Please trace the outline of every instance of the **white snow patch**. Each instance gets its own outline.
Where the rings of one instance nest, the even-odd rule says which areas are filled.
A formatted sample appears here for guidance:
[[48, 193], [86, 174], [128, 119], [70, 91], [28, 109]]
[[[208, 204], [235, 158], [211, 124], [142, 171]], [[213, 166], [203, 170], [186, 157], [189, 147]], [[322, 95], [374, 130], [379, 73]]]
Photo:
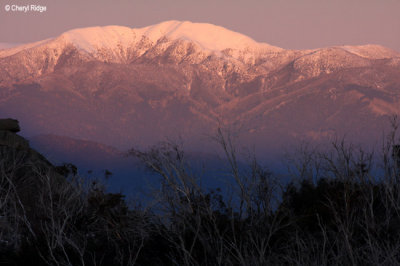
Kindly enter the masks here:
[[36, 47], [40, 46], [52, 40], [53, 39], [48, 39], [44, 40], [32, 43], [24, 44], [16, 46], [9, 47], [7, 48], [2, 48], [5, 50], [0, 50], [0, 58], [8, 57], [24, 50], [27, 50]]
[[175, 21], [173, 20], [142, 28], [136, 28], [132, 29], [128, 27], [118, 26], [94, 27], [71, 30], [61, 36], [68, 42], [72, 43], [80, 49], [91, 53], [103, 48], [113, 49], [119, 45], [123, 48], [131, 47], [138, 43], [144, 37], [148, 38], [154, 46], [160, 39], [166, 38], [171, 41], [180, 40], [190, 41], [195, 43], [203, 49], [209, 51], [220, 52], [226, 49], [243, 50], [250, 52], [272, 52], [283, 51], [283, 49], [263, 43], [259, 43], [248, 37], [242, 34], [228, 30], [222, 27], [205, 23], [194, 23], [186, 21]]
[[107, 48], [112, 49], [116, 48], [119, 45], [126, 48], [135, 43], [137, 39], [135, 32], [131, 29], [127, 27], [119, 26], [108, 26], [104, 27], [94, 27], [77, 29], [69, 31], [61, 35], [58, 39], [64, 39], [66, 42], [74, 44], [79, 49], [89, 52], [95, 52], [99, 49]]
[[187, 21], [168, 21], [159, 24], [135, 30], [140, 34], [144, 35], [154, 42], [163, 37], [173, 40], [178, 40], [176, 39], [191, 41], [196, 43], [204, 49], [215, 51], [222, 51], [226, 49], [235, 49], [242, 50], [247, 48], [254, 49], [274, 49], [281, 50], [280, 48], [265, 44], [261, 44], [242, 34], [228, 30], [222, 27], [206, 23], [194, 23]]
[[342, 46], [341, 48], [349, 52], [357, 55], [361, 57], [372, 59], [383, 59], [387, 58], [400, 57], [400, 53], [397, 52], [388, 48], [379, 45], [367, 44], [369, 45], [351, 46]]

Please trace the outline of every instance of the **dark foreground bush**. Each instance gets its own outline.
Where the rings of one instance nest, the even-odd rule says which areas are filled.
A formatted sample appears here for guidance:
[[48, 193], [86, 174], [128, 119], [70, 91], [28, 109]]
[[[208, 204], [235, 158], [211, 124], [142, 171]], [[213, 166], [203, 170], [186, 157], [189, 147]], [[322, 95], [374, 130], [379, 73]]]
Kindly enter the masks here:
[[161, 188], [154, 197], [152, 208], [137, 207], [129, 209], [123, 195], [105, 192], [104, 188], [96, 183], [86, 184], [77, 177], [75, 168], [71, 165], [56, 168], [34, 165], [3, 152], [0, 165], [0, 264], [11, 265], [259, 265], [400, 265], [400, 191], [399, 160], [395, 145], [390, 145], [383, 157], [382, 171], [371, 171], [374, 167], [372, 156], [341, 143], [334, 143], [332, 150], [324, 153], [314, 152], [308, 161], [300, 167], [292, 160], [294, 179], [287, 185], [280, 184], [271, 173], [262, 168], [254, 158], [247, 169], [239, 168], [232, 142], [221, 133], [217, 139], [225, 151], [234, 183], [231, 193], [219, 190], [205, 191], [199, 184], [187, 163], [185, 155], [178, 146], [167, 143], [147, 151], [132, 150], [131, 154], [141, 159], [144, 164], [161, 177]]

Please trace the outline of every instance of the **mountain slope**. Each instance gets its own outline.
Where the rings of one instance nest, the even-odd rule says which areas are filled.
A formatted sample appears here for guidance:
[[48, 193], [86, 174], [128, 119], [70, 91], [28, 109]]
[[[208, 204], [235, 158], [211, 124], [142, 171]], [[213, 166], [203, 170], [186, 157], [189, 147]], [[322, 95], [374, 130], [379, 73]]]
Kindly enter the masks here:
[[182, 139], [194, 147], [205, 149], [205, 144], [218, 126], [226, 127], [238, 132], [241, 139], [247, 143], [254, 143], [263, 150], [277, 148], [288, 141], [301, 139], [324, 140], [336, 135], [348, 135], [360, 140], [367, 141], [381, 134], [387, 117], [400, 113], [400, 57], [399, 53], [378, 45], [327, 47], [313, 50], [287, 50], [257, 42], [245, 36], [211, 24], [171, 21], [139, 29], [115, 26], [87, 28], [69, 31], [55, 38], [0, 51], [0, 112], [4, 115], [14, 116], [24, 123], [27, 134], [53, 134], [94, 141], [118, 147], [123, 150], [135, 145], [147, 145], [167, 138]]

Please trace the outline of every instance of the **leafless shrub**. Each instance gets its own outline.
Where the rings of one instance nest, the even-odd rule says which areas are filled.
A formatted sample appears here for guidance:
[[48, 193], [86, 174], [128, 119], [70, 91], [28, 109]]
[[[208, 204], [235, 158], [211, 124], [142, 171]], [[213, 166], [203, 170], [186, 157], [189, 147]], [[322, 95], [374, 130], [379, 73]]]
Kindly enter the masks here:
[[188, 265], [395, 265], [400, 263], [400, 187], [398, 165], [399, 157], [396, 119], [392, 123], [393, 131], [383, 143], [381, 164], [375, 163], [376, 155], [341, 139], [332, 141], [330, 149], [325, 150], [305, 145], [300, 146], [297, 155], [289, 157], [291, 182], [283, 184], [251, 154], [247, 158], [247, 166], [240, 162], [235, 140], [229, 132], [219, 129], [214, 139], [225, 155], [232, 182], [233, 191], [207, 190], [203, 188], [197, 172], [192, 169], [191, 164], [181, 146], [171, 142], [166, 142], [144, 151], [133, 148], [129, 154], [138, 158], [150, 169], [161, 177], [160, 187], [154, 197], [156, 204], [145, 208], [128, 208], [122, 194], [107, 193], [104, 187], [96, 183], [88, 184], [76, 175], [76, 171], [66, 171], [27, 160], [30, 154], [6, 151], [0, 155], [0, 252], [7, 254], [7, 249], [20, 252], [24, 245], [33, 246], [43, 262], [49, 265], [139, 265], [165, 264]]

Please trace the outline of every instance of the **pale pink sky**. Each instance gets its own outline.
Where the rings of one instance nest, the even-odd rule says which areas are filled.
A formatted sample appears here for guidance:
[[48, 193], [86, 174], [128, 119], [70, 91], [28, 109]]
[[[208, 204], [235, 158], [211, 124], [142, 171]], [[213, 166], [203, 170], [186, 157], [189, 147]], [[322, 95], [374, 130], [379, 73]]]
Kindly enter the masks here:
[[[205, 22], [215, 24], [244, 34], [260, 42], [264, 42], [284, 48], [297, 49], [305, 49], [347, 44], [351, 45], [362, 44], [379, 44], [400, 51], [400, 0], [196, 0], [45, 0], [0, 0], [0, 42], [22, 43], [36, 41], [57, 36], [68, 29], [91, 26], [112, 25], [120, 25], [132, 27], [142, 27], [158, 23], [167, 20], [187, 20], [195, 22]], [[47, 12], [41, 14], [37, 13], [25, 13], [6, 12], [4, 7], [8, 4], [39, 4], [47, 6]]]

